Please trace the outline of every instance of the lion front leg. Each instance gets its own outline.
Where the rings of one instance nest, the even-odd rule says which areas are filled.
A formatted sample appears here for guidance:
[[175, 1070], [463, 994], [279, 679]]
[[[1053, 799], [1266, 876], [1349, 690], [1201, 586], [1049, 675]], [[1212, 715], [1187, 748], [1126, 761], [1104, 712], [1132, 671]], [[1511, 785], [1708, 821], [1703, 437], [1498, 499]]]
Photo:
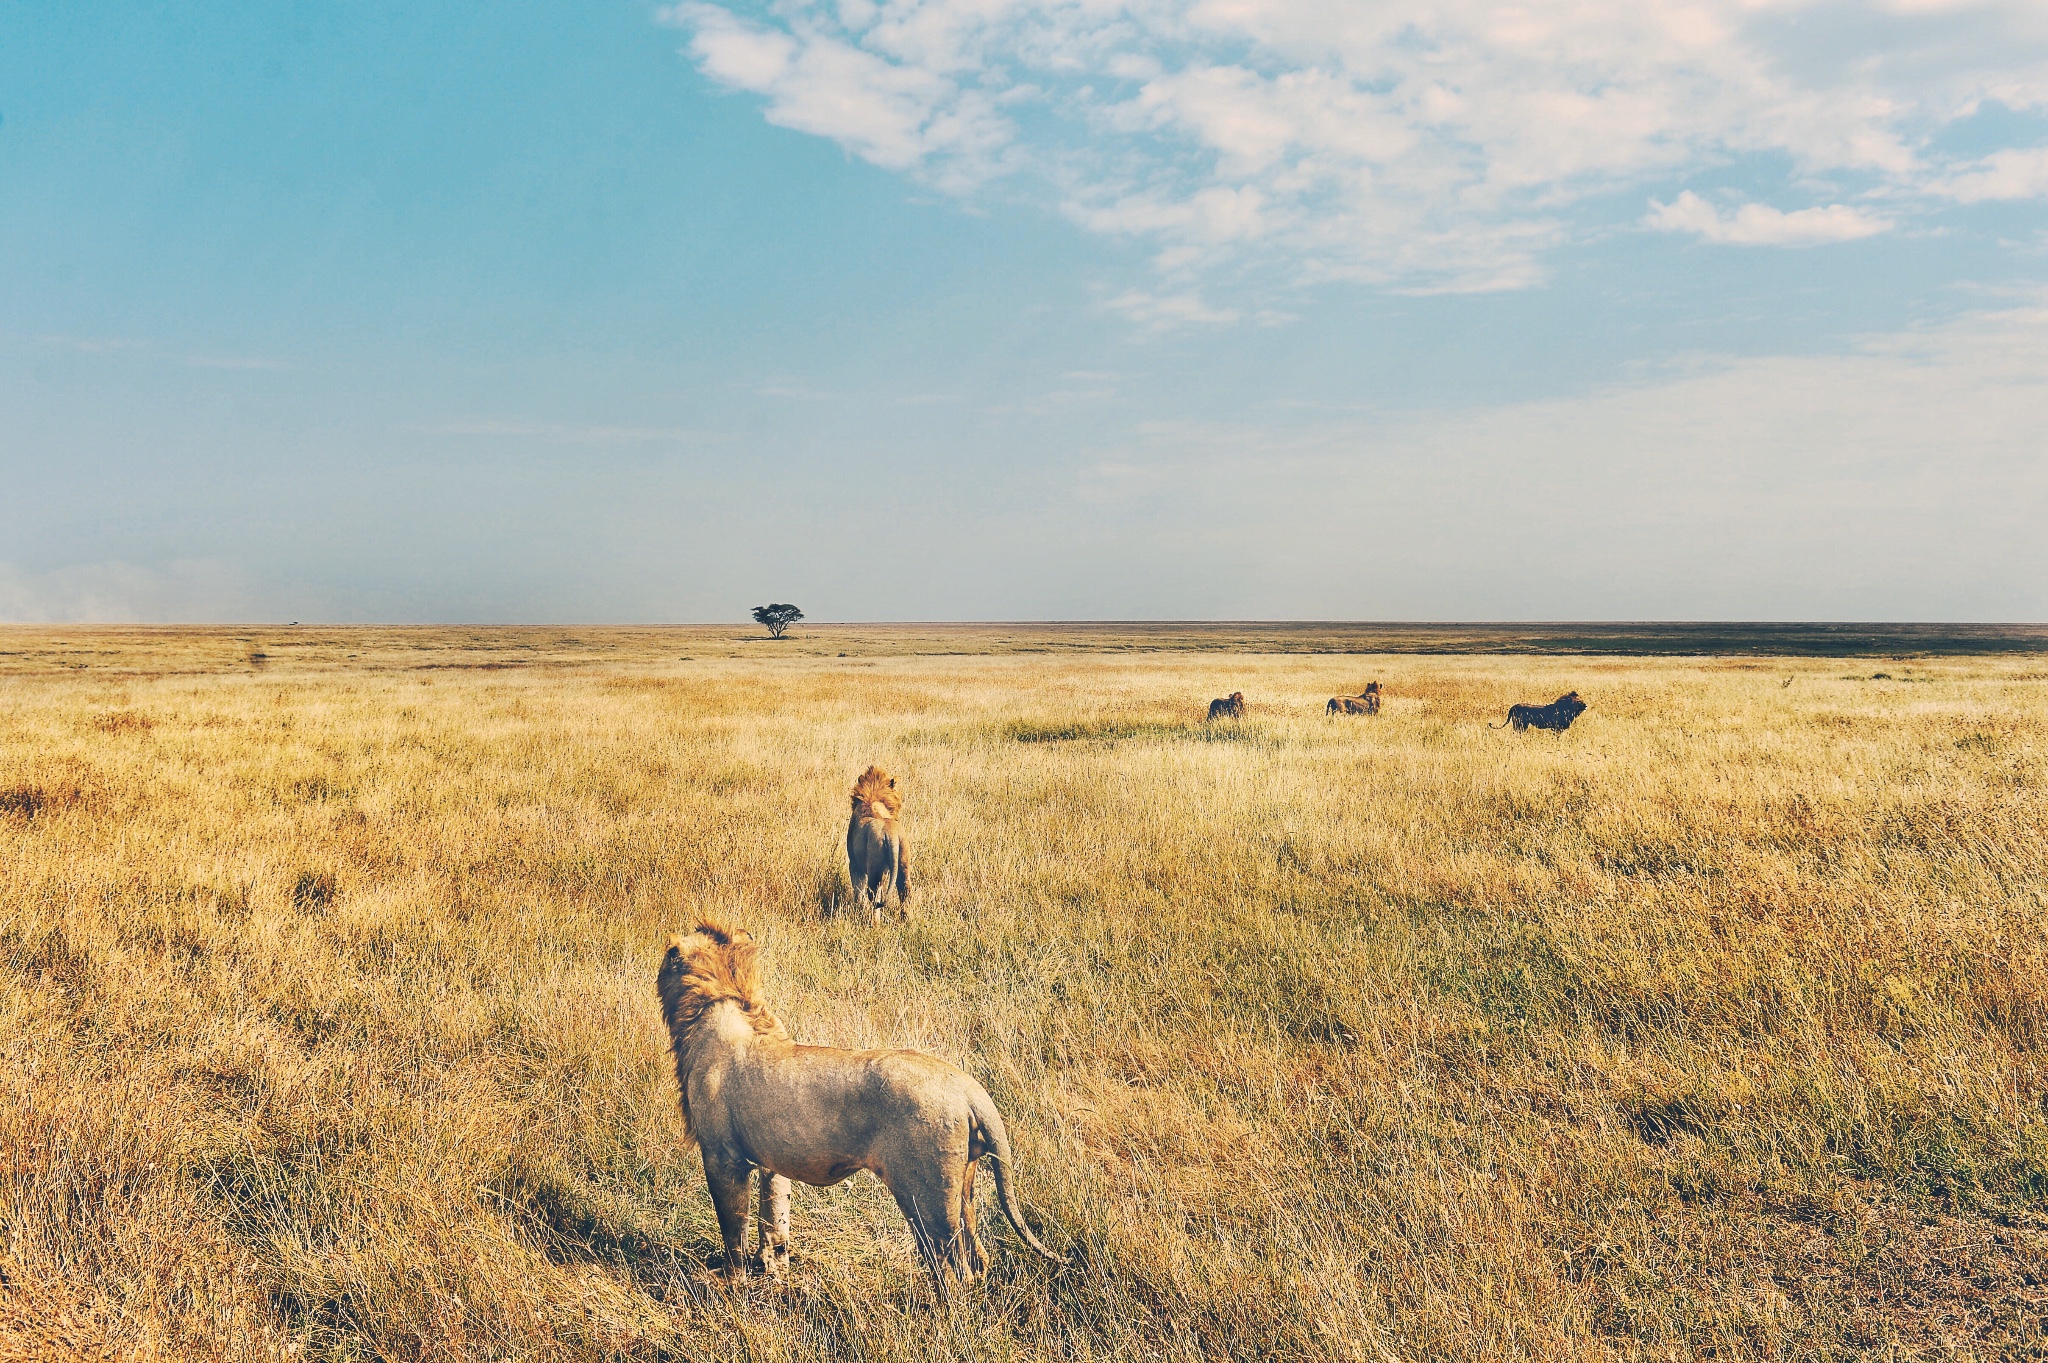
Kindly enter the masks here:
[[749, 1182], [752, 1171], [749, 1165], [707, 1154], [704, 1163], [707, 1182], [719, 1225], [725, 1256], [725, 1273], [729, 1276], [743, 1276], [746, 1272], [746, 1263], [743, 1253], [749, 1201]]
[[789, 1260], [791, 1181], [787, 1178], [764, 1169], [760, 1171], [760, 1198], [756, 1224], [759, 1252], [763, 1271], [771, 1275], [779, 1276]]

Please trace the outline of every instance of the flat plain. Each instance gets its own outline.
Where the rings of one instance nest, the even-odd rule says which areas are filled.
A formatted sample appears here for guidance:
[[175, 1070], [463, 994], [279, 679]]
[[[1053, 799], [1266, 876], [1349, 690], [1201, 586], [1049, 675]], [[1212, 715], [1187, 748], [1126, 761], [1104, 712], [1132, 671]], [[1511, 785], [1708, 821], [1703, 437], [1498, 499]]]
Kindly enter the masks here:
[[[0, 1358], [400, 1359], [1991, 1358], [2048, 1356], [2048, 638], [2040, 630], [1536, 627], [802, 626], [777, 644], [739, 630], [0, 629]], [[727, 1281], [696, 1154], [683, 1140], [652, 981], [665, 936], [708, 908], [751, 925], [763, 940], [769, 1001], [802, 1042], [927, 1049], [975, 1073], [1008, 1116], [1026, 1211], [1064, 1267], [1031, 1261], [983, 1199], [995, 1272], [973, 1290], [934, 1301], [898, 1213], [872, 1178], [797, 1193], [789, 1279]], [[914, 864], [910, 915], [878, 926], [843, 909], [846, 790], [870, 761], [899, 776]], [[1578, 690], [1592, 708], [1564, 735], [1491, 730], [1509, 705]], [[1328, 719], [1323, 701], [1379, 679], [1390, 696], [1377, 718]], [[1245, 720], [1204, 723], [1207, 700], [1242, 690]]]

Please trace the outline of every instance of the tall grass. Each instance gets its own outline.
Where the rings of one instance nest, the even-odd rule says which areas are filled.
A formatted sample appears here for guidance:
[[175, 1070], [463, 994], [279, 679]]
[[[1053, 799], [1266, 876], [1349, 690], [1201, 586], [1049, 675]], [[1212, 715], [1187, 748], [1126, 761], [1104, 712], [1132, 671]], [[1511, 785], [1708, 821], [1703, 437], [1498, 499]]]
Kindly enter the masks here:
[[[470, 669], [336, 659], [301, 667], [287, 648], [225, 636], [157, 670], [16, 669], [0, 698], [0, 1357], [760, 1359], [1953, 1357], [2048, 1352], [2048, 785], [2048, 684], [2029, 660], [1781, 663], [1163, 655], [758, 658]], [[976, 1073], [1009, 1116], [1025, 1205], [1067, 1267], [1033, 1263], [998, 1229], [992, 1281], [951, 1306], [930, 1300], [904, 1224], [874, 1180], [797, 1193], [791, 1279], [725, 1283], [697, 1156], [683, 1144], [651, 984], [661, 942], [705, 906], [749, 921], [764, 940], [769, 998], [801, 1041], [928, 1049]], [[839, 916], [846, 788], [871, 760], [899, 777], [918, 878], [907, 923]], [[1593, 708], [1564, 736], [1486, 731], [1508, 705], [1577, 688]], [[1378, 718], [1326, 719], [1321, 703], [1378, 676], [1391, 690]], [[1206, 699], [1241, 688], [1254, 708], [1242, 723], [1203, 724]]]

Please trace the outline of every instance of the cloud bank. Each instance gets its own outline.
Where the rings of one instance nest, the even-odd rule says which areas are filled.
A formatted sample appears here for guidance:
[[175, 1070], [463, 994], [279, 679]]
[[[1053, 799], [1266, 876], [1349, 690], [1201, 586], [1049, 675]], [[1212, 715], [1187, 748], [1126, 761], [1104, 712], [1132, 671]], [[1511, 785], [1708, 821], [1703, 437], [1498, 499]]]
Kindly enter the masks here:
[[0, 560], [0, 623], [178, 623], [250, 618], [254, 596], [239, 569], [216, 560], [176, 560], [158, 565], [113, 560], [31, 570]]
[[[1158, 594], [1142, 606], [1199, 599], [1213, 617], [1289, 614], [1307, 618], [1517, 618], [2042, 619], [2048, 612], [2048, 466], [2040, 457], [2041, 414], [2048, 401], [2048, 302], [2034, 301], [1918, 330], [1869, 337], [1844, 355], [1703, 358], [1690, 367], [1583, 397], [1298, 427], [1157, 421], [1077, 473], [1059, 517], [1029, 530], [1076, 558], [1073, 541], [1096, 529], [1105, 545], [1136, 541], [1139, 551], [1070, 568], [1071, 594], [1051, 610], [1085, 613], [1096, 582], [1137, 582]], [[1048, 560], [1034, 575], [1059, 581], [1060, 564]]]
[[[1300, 283], [1335, 277], [1414, 291], [1511, 289], [1541, 280], [1545, 252], [1601, 226], [1638, 219], [1732, 246], [1807, 246], [1868, 236], [1947, 203], [2048, 196], [2048, 148], [2015, 145], [1965, 157], [1938, 151], [1940, 134], [1987, 107], [2048, 111], [2048, 8], [2033, 0], [1582, 0], [1542, 6], [1496, 0], [1345, 4], [1316, 0], [783, 0], [770, 6], [686, 0], [663, 15], [687, 34], [686, 54], [716, 83], [761, 97], [769, 122], [836, 141], [854, 155], [957, 196], [1009, 192], [1043, 199], [1088, 229], [1145, 243], [1164, 272], [1191, 278], [1218, 265], [1264, 264]], [[1750, 201], [1711, 206], [1685, 183], [1696, 175], [1743, 172]]]

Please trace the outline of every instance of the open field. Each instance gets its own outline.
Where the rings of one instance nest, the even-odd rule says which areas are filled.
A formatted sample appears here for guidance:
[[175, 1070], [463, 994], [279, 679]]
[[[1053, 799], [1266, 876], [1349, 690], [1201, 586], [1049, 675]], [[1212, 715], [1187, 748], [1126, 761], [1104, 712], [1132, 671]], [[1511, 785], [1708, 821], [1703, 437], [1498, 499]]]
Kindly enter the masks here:
[[[2048, 1358], [2048, 659], [2032, 654], [1792, 659], [1500, 654], [1358, 654], [1311, 630], [1172, 635], [805, 627], [784, 646], [709, 631], [0, 630], [0, 1358], [1039, 1359]], [[661, 944], [702, 905], [750, 922], [763, 938], [770, 999], [800, 1041], [929, 1049], [981, 1078], [1009, 1118], [1026, 1210], [1066, 1268], [1030, 1261], [983, 1198], [994, 1276], [951, 1307], [931, 1302], [901, 1218], [873, 1179], [796, 1193], [791, 1279], [726, 1285], [696, 1153], [684, 1145], [652, 985]], [[910, 920], [878, 927], [827, 912], [842, 891], [845, 791], [870, 760], [902, 781], [916, 886]], [[1509, 705], [1578, 689], [1593, 708], [1564, 736], [1488, 731]], [[1322, 700], [1379, 678], [1391, 694], [1377, 719], [1326, 720]], [[1202, 706], [1237, 689], [1253, 706], [1243, 723], [1203, 724]]]
[[778, 641], [755, 626], [616, 627], [350, 627], [278, 625], [209, 630], [167, 626], [42, 628], [0, 626], [0, 677], [66, 670], [134, 675], [217, 671], [239, 667], [348, 670], [520, 670], [750, 658], [1203, 652], [1302, 654], [1883, 657], [2048, 655], [2048, 625], [1681, 623], [1458, 624], [1278, 622], [1041, 622], [886, 625], [807, 623]]

